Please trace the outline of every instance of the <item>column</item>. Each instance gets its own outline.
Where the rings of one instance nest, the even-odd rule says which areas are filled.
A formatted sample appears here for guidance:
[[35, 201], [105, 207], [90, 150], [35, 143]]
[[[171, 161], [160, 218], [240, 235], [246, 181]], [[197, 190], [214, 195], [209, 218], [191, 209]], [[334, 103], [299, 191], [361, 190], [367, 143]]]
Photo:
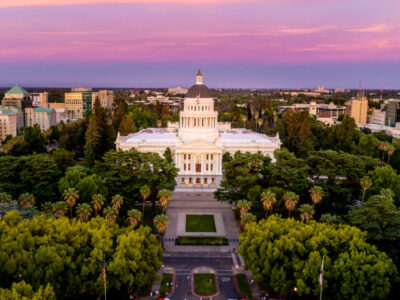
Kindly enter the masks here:
[[196, 167], [197, 155], [195, 154], [193, 155], [194, 157], [193, 169], [190, 170], [194, 170], [194, 173], [196, 173]]
[[204, 153], [202, 153], [201, 156], [201, 173], [202, 175], [205, 169], [204, 166]]

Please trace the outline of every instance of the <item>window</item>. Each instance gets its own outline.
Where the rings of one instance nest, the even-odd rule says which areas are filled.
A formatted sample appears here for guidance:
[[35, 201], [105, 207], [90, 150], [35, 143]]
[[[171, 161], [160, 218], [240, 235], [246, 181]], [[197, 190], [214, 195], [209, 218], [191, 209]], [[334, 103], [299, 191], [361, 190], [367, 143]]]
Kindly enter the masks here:
[[210, 170], [213, 171], [213, 164], [210, 164]]
[[196, 185], [200, 185], [201, 183], [201, 179], [200, 178], [196, 178]]
[[213, 154], [211, 154], [211, 160], [213, 160]]
[[186, 162], [184, 165], [184, 171], [186, 171]]
[[189, 185], [193, 184], [192, 183], [192, 178], [189, 178]]
[[181, 185], [184, 186], [185, 186], [185, 179], [183, 178], [181, 178]]
[[207, 153], [206, 157], [207, 161], [209, 159], [209, 155]]
[[188, 169], [190, 172], [191, 168], [191, 164], [188, 164]]
[[204, 178], [204, 185], [207, 185], [208, 184], [207, 179], [208, 178]]
[[209, 167], [208, 169], [208, 164], [206, 164], [206, 171], [208, 171]]
[[189, 153], [188, 157], [190, 161], [191, 158], [191, 155]]
[[200, 173], [201, 171], [201, 163], [197, 163], [196, 166], [196, 172]]
[[186, 161], [186, 154], [184, 154], [184, 158]]

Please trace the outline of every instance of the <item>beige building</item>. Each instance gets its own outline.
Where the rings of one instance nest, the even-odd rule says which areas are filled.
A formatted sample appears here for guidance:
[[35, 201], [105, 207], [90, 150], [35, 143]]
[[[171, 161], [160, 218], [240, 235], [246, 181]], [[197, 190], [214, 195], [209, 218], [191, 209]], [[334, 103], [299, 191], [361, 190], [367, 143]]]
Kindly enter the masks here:
[[177, 179], [177, 189], [183, 190], [206, 189], [213, 190], [219, 187], [223, 175], [222, 158], [224, 153], [233, 154], [238, 151], [255, 153], [259, 152], [274, 159], [274, 151], [280, 148], [281, 143], [279, 137], [270, 137], [242, 128], [232, 129], [230, 123], [218, 122], [218, 113], [214, 108], [214, 100], [209, 89], [203, 83], [203, 75], [199, 72], [196, 77], [196, 83], [189, 90], [184, 101], [184, 108], [180, 113], [180, 118], [179, 122], [168, 123], [168, 128], [148, 128], [127, 136], [118, 136], [116, 142], [116, 149], [129, 150], [133, 148], [143, 152], [153, 152], [162, 155], [169, 146], [172, 153], [174, 162], [179, 171]]
[[101, 90], [98, 92], [93, 92], [92, 95], [92, 109], [94, 106], [94, 104], [97, 97], [99, 98], [100, 104], [103, 108], [111, 109], [113, 105], [114, 101], [114, 92], [110, 90]]
[[368, 105], [368, 100], [366, 97], [362, 96], [361, 97], [355, 98], [349, 101], [346, 105], [346, 114], [351, 117], [354, 118], [355, 122], [359, 125], [364, 125], [367, 123]]
[[45, 108], [51, 108], [55, 109], [56, 115], [56, 124], [58, 124], [63, 121], [64, 122], [66, 122], [68, 119], [68, 115], [65, 103], [44, 103], [39, 105], [39, 106]]
[[2, 101], [2, 105], [5, 106], [11, 106], [16, 107], [20, 109], [24, 109], [24, 108], [32, 105], [32, 100], [29, 93], [18, 85], [15, 85], [15, 86], [6, 92]]
[[16, 136], [20, 128], [23, 127], [23, 117], [21, 118], [22, 114], [21, 110], [15, 107], [7, 106], [3, 106], [0, 110], [0, 141], [4, 140], [8, 135]]
[[68, 119], [78, 119], [83, 118], [86, 111], [92, 109], [92, 97], [93, 91], [89, 88], [73, 88], [70, 93], [65, 93], [65, 106], [67, 110]]
[[40, 127], [41, 131], [45, 131], [49, 129], [51, 126], [55, 126], [57, 124], [56, 121], [56, 113], [55, 109], [51, 108], [47, 108], [39, 107], [36, 108], [30, 107], [25, 109], [25, 122], [26, 126], [32, 126], [36, 124]]

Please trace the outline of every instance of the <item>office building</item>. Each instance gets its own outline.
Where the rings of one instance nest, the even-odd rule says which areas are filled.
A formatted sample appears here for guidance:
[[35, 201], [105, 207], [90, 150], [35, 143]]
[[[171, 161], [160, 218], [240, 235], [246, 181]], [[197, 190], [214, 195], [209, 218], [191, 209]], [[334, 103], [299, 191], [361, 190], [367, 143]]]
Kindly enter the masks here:
[[29, 93], [18, 85], [15, 85], [15, 86], [6, 92], [3, 98], [2, 103], [3, 106], [11, 106], [16, 107], [22, 110], [26, 107], [32, 106], [32, 100]]
[[27, 108], [25, 108], [25, 126], [32, 126], [36, 124], [40, 127], [41, 131], [45, 131], [47, 130], [52, 126], [56, 125], [56, 113], [55, 109], [51, 108], [35, 107], [37, 108], [31, 107]]
[[97, 92], [92, 92], [92, 107], [93, 109], [96, 98], [99, 98], [100, 104], [103, 108], [111, 109], [113, 105], [114, 101], [114, 92], [110, 90], [101, 90]]
[[351, 117], [354, 118], [355, 122], [359, 125], [363, 125], [367, 124], [368, 104], [368, 100], [365, 96], [361, 95], [359, 95], [359, 97], [353, 99], [346, 103], [346, 114]]
[[88, 110], [92, 110], [92, 90], [88, 88], [73, 88], [70, 93], [65, 93], [65, 106], [67, 110], [68, 119], [79, 119], [84, 117], [84, 113]]

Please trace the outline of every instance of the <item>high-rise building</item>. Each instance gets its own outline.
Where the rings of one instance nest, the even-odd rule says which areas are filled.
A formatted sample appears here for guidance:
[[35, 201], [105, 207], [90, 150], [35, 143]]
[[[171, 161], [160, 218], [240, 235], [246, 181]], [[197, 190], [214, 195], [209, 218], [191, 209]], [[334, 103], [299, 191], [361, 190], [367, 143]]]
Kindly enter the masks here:
[[25, 126], [32, 126], [36, 124], [40, 127], [41, 131], [45, 131], [47, 130], [52, 126], [56, 125], [56, 113], [55, 109], [51, 108], [35, 107], [37, 108], [30, 107], [25, 109]]
[[23, 127], [23, 115], [20, 109], [15, 107], [9, 106], [2, 106], [0, 109], [0, 141], [4, 140], [8, 135], [16, 136], [20, 128]]
[[101, 90], [98, 92], [93, 92], [92, 95], [92, 107], [93, 109], [96, 98], [99, 98], [100, 104], [103, 108], [111, 109], [114, 102], [114, 92], [110, 90]]
[[354, 118], [355, 122], [359, 125], [364, 125], [367, 123], [368, 105], [368, 99], [364, 96], [360, 94], [359, 97], [353, 99], [346, 103], [346, 114], [351, 117]]
[[32, 101], [33, 106], [39, 106], [41, 104], [48, 103], [48, 93], [46, 92], [42, 92], [44, 93], [30, 93], [30, 94]]
[[386, 126], [395, 127], [396, 123], [400, 121], [400, 100], [394, 99], [389, 99], [386, 105], [386, 113], [385, 124]]
[[6, 92], [2, 101], [2, 105], [5, 106], [13, 106], [23, 110], [26, 107], [28, 107], [32, 105], [32, 100], [29, 93], [18, 85], [15, 85], [15, 86]]
[[71, 119], [79, 119], [84, 117], [84, 113], [88, 110], [92, 109], [92, 90], [87, 88], [73, 88], [70, 93], [65, 93], [65, 105], [67, 110], [68, 118]]

